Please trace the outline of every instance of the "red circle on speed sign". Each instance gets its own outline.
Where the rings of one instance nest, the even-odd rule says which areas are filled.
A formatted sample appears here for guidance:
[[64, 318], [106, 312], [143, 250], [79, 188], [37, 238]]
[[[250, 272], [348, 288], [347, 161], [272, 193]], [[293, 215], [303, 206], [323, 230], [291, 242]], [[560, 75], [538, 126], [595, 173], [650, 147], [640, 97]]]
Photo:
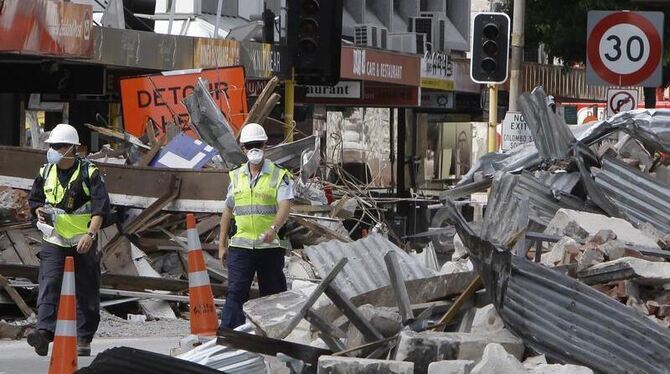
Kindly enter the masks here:
[[[660, 37], [654, 25], [646, 18], [638, 14], [631, 12], [618, 12], [609, 15], [600, 20], [592, 30], [587, 42], [587, 55], [590, 63], [594, 71], [604, 80], [612, 84], [623, 86], [635, 85], [647, 79], [655, 70], [660, 62], [662, 46]], [[600, 42], [602, 38], [609, 29], [619, 24], [629, 24], [639, 28], [644, 34], [648, 40], [649, 44], [649, 55], [644, 65], [634, 72], [627, 74], [621, 74], [614, 71], [607, 67], [601, 57], [600, 52]]]

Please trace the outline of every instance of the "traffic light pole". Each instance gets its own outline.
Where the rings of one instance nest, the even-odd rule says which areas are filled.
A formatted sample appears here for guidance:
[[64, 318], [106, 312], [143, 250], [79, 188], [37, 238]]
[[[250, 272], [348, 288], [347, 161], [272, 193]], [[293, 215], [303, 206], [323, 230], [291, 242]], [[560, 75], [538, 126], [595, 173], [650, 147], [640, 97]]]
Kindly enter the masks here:
[[496, 152], [498, 147], [497, 142], [497, 118], [498, 96], [498, 86], [495, 84], [488, 84], [489, 94], [489, 104], [488, 119], [489, 117], [488, 126], [488, 152]]
[[293, 71], [292, 67], [291, 79], [285, 81], [284, 113], [284, 119], [285, 123], [284, 128], [284, 142], [293, 142], [294, 102], [294, 95], [295, 83]]
[[513, 18], [511, 43], [512, 47], [510, 73], [509, 111], [518, 111], [518, 101], [520, 93], [521, 79], [521, 70], [522, 56], [524, 45], [524, 24], [525, 0], [515, 0], [513, 7]]

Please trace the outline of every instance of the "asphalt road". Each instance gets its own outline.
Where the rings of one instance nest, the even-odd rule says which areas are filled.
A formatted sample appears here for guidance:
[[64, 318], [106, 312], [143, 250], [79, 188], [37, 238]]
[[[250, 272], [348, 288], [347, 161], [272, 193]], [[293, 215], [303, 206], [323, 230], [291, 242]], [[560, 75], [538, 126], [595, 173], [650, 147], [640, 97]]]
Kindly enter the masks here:
[[[36, 355], [32, 347], [30, 347], [25, 340], [13, 341], [0, 340], [0, 374], [42, 374], [48, 372], [49, 360], [49, 356], [43, 357]], [[107, 349], [115, 347], [124, 346], [136, 348], [164, 354], [169, 354], [171, 348], [177, 347], [180, 337], [144, 337], [142, 338], [97, 338], [92, 343], [92, 356], [88, 357], [79, 357], [78, 362], [79, 368], [88, 366], [93, 360], [97, 354]]]

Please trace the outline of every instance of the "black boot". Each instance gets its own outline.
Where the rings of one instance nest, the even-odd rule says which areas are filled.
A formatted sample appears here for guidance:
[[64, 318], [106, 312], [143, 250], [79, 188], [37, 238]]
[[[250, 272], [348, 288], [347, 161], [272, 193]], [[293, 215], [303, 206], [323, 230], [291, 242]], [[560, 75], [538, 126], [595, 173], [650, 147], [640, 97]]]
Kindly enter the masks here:
[[79, 338], [78, 337], [77, 344], [77, 350], [78, 356], [90, 356], [91, 352], [91, 345], [90, 347], [91, 341]]
[[47, 331], [35, 329], [32, 329], [27, 336], [27, 341], [30, 346], [34, 347], [36, 353], [40, 356], [47, 356], [49, 347], [50, 340], [50, 335]]

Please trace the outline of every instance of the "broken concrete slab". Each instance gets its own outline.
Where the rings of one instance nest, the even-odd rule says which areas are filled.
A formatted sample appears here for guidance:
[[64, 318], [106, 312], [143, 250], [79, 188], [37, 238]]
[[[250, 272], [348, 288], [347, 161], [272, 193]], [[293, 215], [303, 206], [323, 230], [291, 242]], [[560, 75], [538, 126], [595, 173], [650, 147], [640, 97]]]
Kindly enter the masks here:
[[411, 331], [402, 331], [400, 335], [395, 360], [410, 361], [415, 362], [415, 373], [426, 373], [430, 362], [445, 360], [468, 360], [479, 361], [487, 345], [491, 343], [501, 344], [505, 349], [516, 357], [521, 358], [525, 349], [523, 342], [507, 330], [502, 330], [493, 334], [473, 333], [433, 332], [426, 332], [418, 333]]
[[472, 324], [471, 333], [482, 333], [482, 334], [498, 332], [504, 330], [504, 323], [492, 304], [477, 309]]
[[601, 230], [610, 230], [616, 234], [618, 240], [622, 241], [636, 250], [644, 254], [652, 255], [657, 254], [664, 254], [658, 245], [655, 240], [633, 226], [632, 224], [625, 220], [587, 212], [565, 209], [560, 209], [548, 225], [544, 232], [548, 234], [562, 236], [568, 236], [578, 240], [585, 240], [596, 234]]
[[[254, 324], [265, 336], [272, 338], [280, 338], [292, 320], [299, 312], [302, 306], [306, 301], [316, 286], [312, 287], [306, 287], [295, 290], [291, 290], [276, 294], [260, 298], [250, 300], [243, 305], [243, 310], [248, 320]], [[331, 304], [326, 295], [321, 295], [314, 305], [315, 310], [319, 306]]]
[[605, 256], [603, 252], [596, 248], [587, 248], [577, 256], [577, 270], [580, 271], [588, 268], [594, 265], [601, 263], [605, 261]]
[[[298, 312], [310, 293], [311, 287], [298, 290], [292, 290], [277, 294], [251, 300], [244, 304], [243, 309], [246, 316], [263, 334], [269, 337], [277, 337]], [[413, 304], [423, 303], [429, 300], [435, 300], [461, 293], [476, 276], [474, 272], [469, 272], [435, 276], [423, 279], [417, 279], [404, 282], [411, 300]], [[369, 304], [377, 306], [396, 306], [396, 301], [391, 285], [350, 298], [352, 303], [357, 306], [365, 304]], [[342, 315], [341, 311], [331, 303], [327, 297], [322, 296], [313, 307], [314, 311], [327, 321], [334, 321]]]
[[[370, 323], [376, 329], [385, 337], [389, 337], [398, 333], [402, 327], [401, 317], [397, 309], [393, 309], [388, 307], [376, 307], [369, 304], [365, 304], [357, 308], [359, 311]], [[353, 324], [349, 324], [347, 332], [346, 347], [349, 348], [357, 347], [366, 343], [364, 336]]]
[[472, 368], [475, 366], [475, 362], [470, 360], [444, 360], [430, 363], [428, 367], [428, 374], [469, 374]]
[[526, 368], [530, 374], [593, 374], [592, 370], [584, 366], [572, 365], [548, 364], [545, 355], [536, 356], [527, 358], [523, 363], [524, 368]]
[[402, 361], [385, 360], [367, 359], [351, 357], [329, 356], [320, 356], [318, 362], [317, 374], [406, 374], [410, 374], [414, 373], [414, 363]]
[[633, 257], [624, 257], [619, 259], [598, 264], [591, 267], [578, 273], [578, 278], [588, 284], [606, 283], [612, 281], [634, 279], [636, 283], [643, 285], [662, 285], [670, 282], [670, 263], [664, 262], [655, 262]]
[[541, 261], [544, 265], [552, 267], [555, 266], [569, 264], [571, 255], [579, 253], [579, 244], [572, 238], [568, 236], [564, 236], [563, 238], [554, 244], [549, 252], [542, 255]]
[[473, 271], [474, 267], [470, 259], [457, 259], [459, 260], [445, 262], [438, 272], [441, 274], [452, 274], [456, 273], [469, 272]]
[[490, 343], [485, 347], [481, 361], [471, 370], [470, 374], [527, 374], [526, 370], [519, 360], [513, 355], [507, 352], [502, 345], [495, 343]]

